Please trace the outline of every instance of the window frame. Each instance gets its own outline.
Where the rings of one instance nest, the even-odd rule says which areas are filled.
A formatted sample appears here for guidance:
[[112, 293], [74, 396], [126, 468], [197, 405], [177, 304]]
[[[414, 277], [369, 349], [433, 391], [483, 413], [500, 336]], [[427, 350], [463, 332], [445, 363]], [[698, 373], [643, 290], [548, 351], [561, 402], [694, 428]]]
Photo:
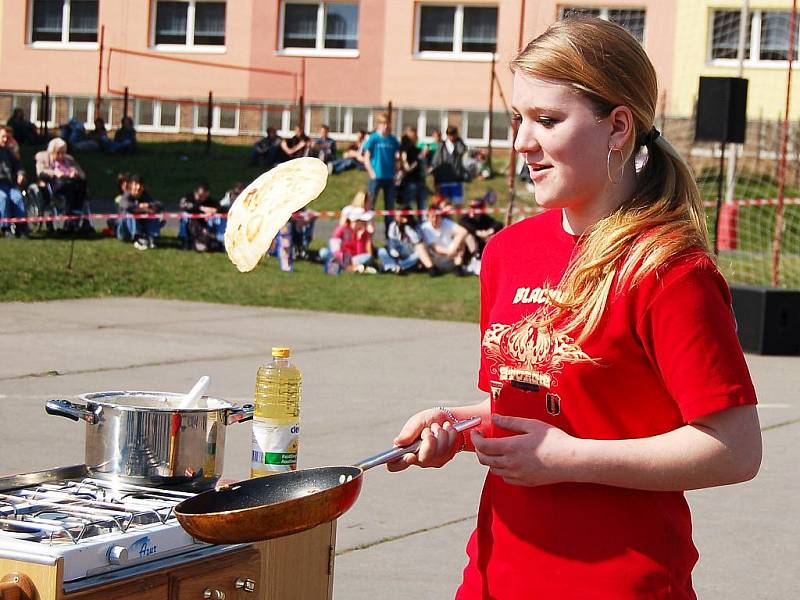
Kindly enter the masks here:
[[[641, 11], [643, 14], [643, 22], [642, 39], [640, 42], [643, 47], [646, 45], [648, 37], [647, 16], [647, 6], [618, 6], [613, 4], [597, 6], [591, 5], [570, 4], [559, 6], [559, 14], [560, 18], [564, 18], [565, 11], [572, 9], [598, 10], [600, 13], [598, 18], [610, 21], [609, 15], [609, 11], [618, 10]], [[634, 34], [625, 28], [629, 33]]]
[[[222, 107], [216, 104], [212, 108], [212, 121], [211, 134], [225, 136], [238, 136], [240, 125], [240, 109], [237, 103], [235, 110], [235, 123], [234, 128], [220, 128], [221, 114]], [[208, 131], [207, 127], [205, 123], [201, 124], [198, 122], [199, 116], [200, 104], [195, 104], [192, 113], [192, 133], [202, 134]], [[222, 102], [225, 106], [225, 108], [229, 108], [232, 103]]]
[[[751, 19], [750, 44], [750, 57], [743, 60], [743, 67], [768, 70], [773, 69], [786, 70], [788, 59], [769, 60], [760, 58], [761, 50], [761, 29], [763, 13], [770, 12], [791, 12], [791, 10], [760, 8], [748, 10]], [[739, 10], [720, 7], [711, 7], [708, 12], [707, 27], [707, 47], [706, 64], [710, 66], [731, 67], [738, 67], [739, 61], [735, 58], [713, 58], [714, 26], [714, 13], [719, 12], [732, 12], [739, 13]], [[798, 29], [795, 36], [795, 43], [800, 46], [800, 17], [795, 24]], [[800, 66], [800, 50], [798, 50], [798, 59], [793, 59], [791, 63], [793, 68]]]
[[[186, 44], [156, 44], [157, 6], [160, 1], [170, 1], [168, 0], [150, 0], [150, 25], [149, 44], [151, 49], [162, 52], [183, 53], [223, 54], [227, 52], [228, 34], [228, 0], [175, 0], [188, 3], [187, 12]], [[195, 44], [194, 40], [196, 24], [196, 5], [200, 3], [207, 3], [209, 2], [225, 4], [225, 43], [221, 45]]]
[[[166, 132], [175, 133], [180, 131], [181, 117], [181, 103], [177, 100], [168, 100], [162, 101], [176, 104], [176, 124], [173, 126], [165, 126], [160, 124], [161, 120], [161, 116], [162, 100], [150, 99], [136, 99], [134, 106], [133, 117], [136, 130], [143, 132]], [[140, 110], [139, 101], [146, 100], [153, 102], [153, 124], [148, 125], [139, 123]]]
[[97, 33], [98, 41], [90, 42], [69, 41], [69, 30], [71, 6], [72, 0], [62, 0], [62, 28], [60, 41], [33, 41], [34, 0], [27, 0], [26, 46], [35, 49], [58, 49], [81, 50], [95, 50], [99, 49], [100, 26], [100, 1], [98, 0], [98, 26]]
[[[493, 54], [496, 60], [498, 58], [498, 37], [500, 6], [500, 2], [492, 4], [484, 3], [457, 2], [445, 3], [423, 1], [415, 3], [413, 54], [412, 58], [420, 60], [437, 60], [475, 62], [491, 62]], [[450, 7], [455, 8], [453, 38], [453, 51], [442, 51], [420, 50], [421, 24], [421, 13], [423, 7]], [[495, 52], [465, 52], [461, 49], [463, 45], [464, 17], [464, 8], [495, 8], [497, 16], [495, 47]]]
[[[346, 1], [340, 0], [280, 0], [278, 20], [278, 40], [277, 55], [292, 56], [348, 58], [356, 58], [360, 56], [360, 31], [361, 9], [360, 2], [353, 0]], [[332, 4], [342, 4], [355, 5], [358, 9], [358, 16], [356, 38], [357, 47], [353, 49], [329, 48], [324, 48], [325, 34], [325, 19], [327, 12], [324, 8]], [[285, 9], [287, 3], [317, 5], [316, 44], [314, 48], [284, 47]]]

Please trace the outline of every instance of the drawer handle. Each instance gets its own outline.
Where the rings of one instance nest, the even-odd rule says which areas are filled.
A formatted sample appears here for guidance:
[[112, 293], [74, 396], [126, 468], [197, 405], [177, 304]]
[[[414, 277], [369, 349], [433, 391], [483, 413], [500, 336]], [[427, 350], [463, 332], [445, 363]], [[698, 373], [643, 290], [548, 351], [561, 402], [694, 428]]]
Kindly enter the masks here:
[[251, 579], [247, 578], [238, 578], [235, 583], [235, 589], [239, 590], [243, 590], [248, 593], [253, 593], [255, 590], [255, 581]]
[[216, 589], [206, 588], [203, 594], [203, 598], [207, 600], [225, 600], [226, 595], [223, 591]]

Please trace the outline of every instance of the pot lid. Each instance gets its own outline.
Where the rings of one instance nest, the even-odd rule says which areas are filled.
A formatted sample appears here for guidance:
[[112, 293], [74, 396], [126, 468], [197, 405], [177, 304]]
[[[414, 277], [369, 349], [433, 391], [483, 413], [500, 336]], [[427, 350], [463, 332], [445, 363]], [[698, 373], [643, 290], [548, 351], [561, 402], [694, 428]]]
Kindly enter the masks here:
[[233, 404], [221, 399], [203, 396], [190, 407], [180, 408], [182, 402], [184, 398], [184, 394], [170, 392], [148, 391], [107, 391], [85, 394], [80, 397], [86, 402], [108, 407], [134, 410], [179, 411], [195, 411], [224, 410], [234, 408]]

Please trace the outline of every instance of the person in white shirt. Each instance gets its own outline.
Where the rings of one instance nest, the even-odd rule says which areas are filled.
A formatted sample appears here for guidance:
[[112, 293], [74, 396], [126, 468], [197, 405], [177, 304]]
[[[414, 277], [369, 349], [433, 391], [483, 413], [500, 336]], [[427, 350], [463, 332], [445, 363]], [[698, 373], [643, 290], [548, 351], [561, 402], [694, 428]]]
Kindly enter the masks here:
[[447, 216], [452, 212], [452, 207], [445, 202], [439, 201], [431, 204], [428, 211], [428, 220], [421, 225], [420, 230], [424, 242], [436, 267], [441, 271], [454, 272], [459, 275], [467, 274], [463, 267], [465, 251], [465, 244], [468, 233], [467, 229], [458, 224]]

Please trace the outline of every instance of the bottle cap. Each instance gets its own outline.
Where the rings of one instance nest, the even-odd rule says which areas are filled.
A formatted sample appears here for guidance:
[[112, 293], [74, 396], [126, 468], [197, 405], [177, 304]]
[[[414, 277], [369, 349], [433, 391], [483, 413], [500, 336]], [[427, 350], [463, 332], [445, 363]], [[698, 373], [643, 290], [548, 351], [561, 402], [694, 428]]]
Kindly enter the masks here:
[[290, 347], [272, 347], [272, 358], [289, 358], [290, 354]]

